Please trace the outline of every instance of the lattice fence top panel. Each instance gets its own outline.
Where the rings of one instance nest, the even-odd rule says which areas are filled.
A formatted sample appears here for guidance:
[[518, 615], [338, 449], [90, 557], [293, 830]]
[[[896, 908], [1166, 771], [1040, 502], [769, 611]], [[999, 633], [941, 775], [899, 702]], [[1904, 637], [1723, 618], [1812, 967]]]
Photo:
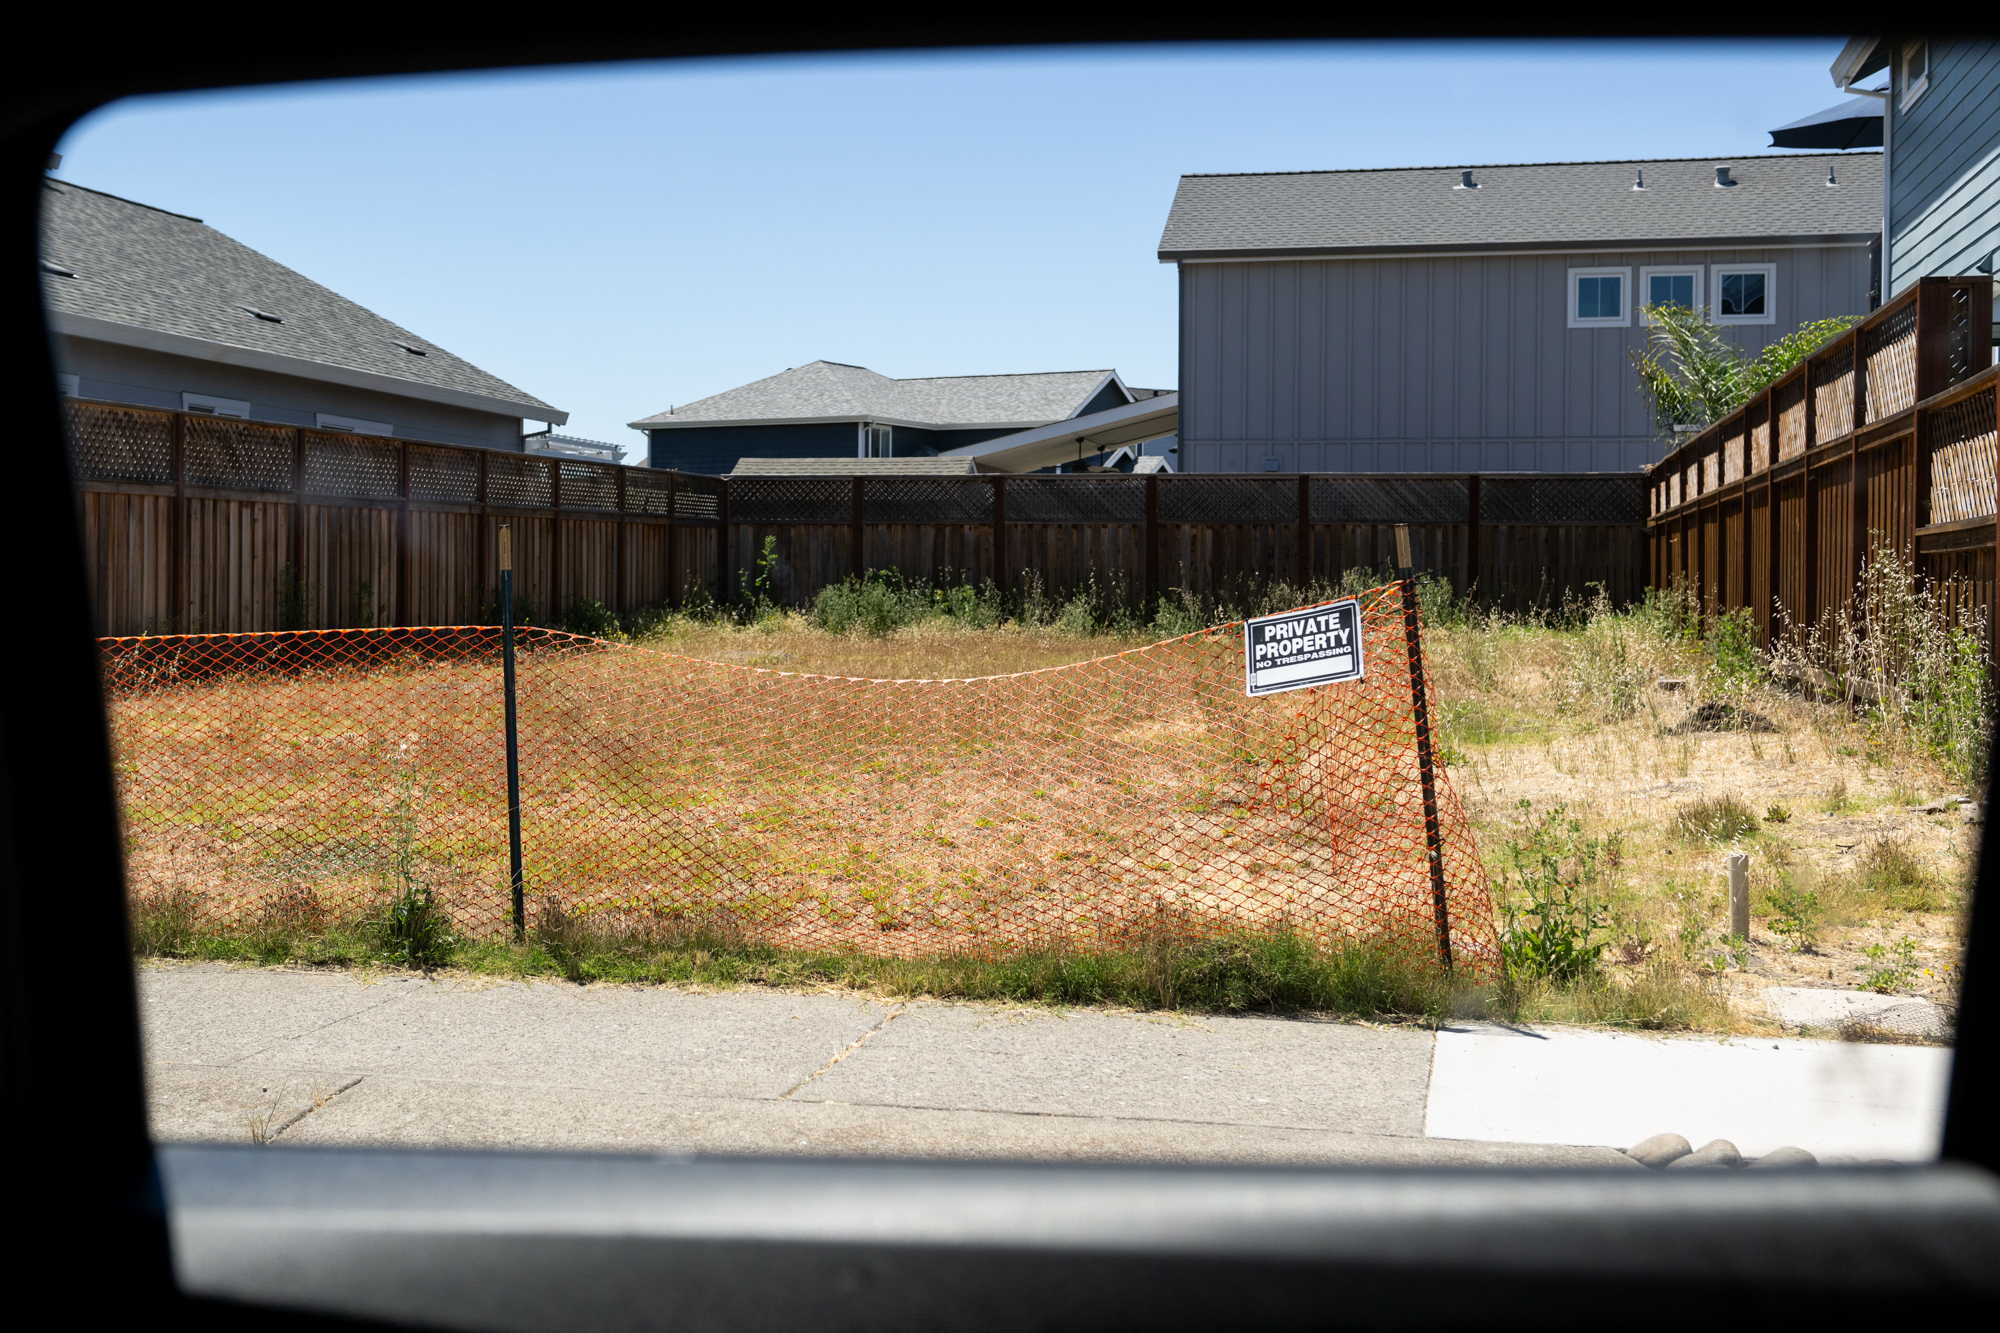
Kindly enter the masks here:
[[590, 510], [615, 512], [619, 509], [617, 476], [614, 467], [580, 460], [550, 459], [561, 471], [561, 501], [563, 509]]
[[[1092, 953], [1156, 941], [1282, 931], [1328, 949], [1367, 945], [1441, 963], [1445, 939], [1455, 970], [1490, 979], [1499, 959], [1486, 873], [1448, 772], [1437, 770], [1432, 820], [1424, 812], [1407, 641], [1396, 590], [1362, 595], [1363, 680], [1257, 699], [1244, 693], [1242, 631], [1230, 625], [1068, 666], [973, 680], [860, 680], [738, 667], [526, 628], [518, 663], [520, 804], [528, 928], [605, 924], [730, 929], [777, 946], [907, 957], [1061, 947]], [[503, 940], [511, 929], [501, 668], [491, 627], [100, 640], [132, 894], [217, 923], [252, 924], [286, 912], [339, 921], [382, 912], [397, 880], [425, 887], [458, 935]]]
[[457, 449], [411, 444], [409, 448], [410, 488], [412, 501], [471, 505], [479, 502], [479, 463], [477, 458]]
[[1814, 386], [1814, 434], [1817, 442], [1824, 443], [1848, 434], [1852, 430], [1853, 392], [1853, 345], [1844, 338], [1833, 350], [1813, 360], [1812, 378]]
[[676, 523], [700, 526], [719, 525], [721, 517], [721, 498], [724, 492], [720, 479], [692, 474], [678, 474], [673, 515]]
[[1383, 478], [1314, 476], [1310, 483], [1310, 516], [1314, 523], [1425, 524], [1466, 522], [1469, 509], [1469, 484], [1464, 478]]
[[1639, 524], [1645, 521], [1645, 478], [1635, 473], [1630, 476], [1579, 477], [1542, 479], [1487, 477], [1482, 482], [1481, 517], [1484, 524]]
[[1996, 513], [1995, 469], [1996, 465], [1996, 393], [1991, 389], [1926, 414], [1931, 445], [1931, 523], [1948, 523], [1988, 517]]
[[1298, 482], [1296, 477], [1272, 478], [1181, 474], [1160, 478], [1159, 518], [1164, 522], [1296, 523], [1298, 517]]
[[672, 497], [674, 478], [670, 473], [640, 469], [627, 469], [625, 511], [629, 514], [668, 515], [672, 513]]
[[184, 452], [186, 484], [231, 489], [289, 492], [295, 487], [294, 429], [227, 419], [191, 415], [185, 418]]
[[1779, 387], [1775, 394], [1775, 404], [1778, 416], [1779, 438], [1778, 458], [1782, 461], [1795, 457], [1803, 452], [1805, 431], [1805, 410], [1804, 377], [1800, 376]]
[[[1030, 522], [1068, 523], [1143, 522], [1146, 513], [1145, 478], [1126, 475], [1026, 475], [1007, 478], [1005, 495], [1006, 519], [1009, 523]], [[1166, 489], [1163, 478], [1162, 496]]]
[[494, 452], [488, 460], [488, 484], [487, 503], [492, 506], [522, 508], [549, 508], [553, 502], [549, 460], [545, 458]]
[[1907, 301], [1886, 314], [1877, 324], [1863, 331], [1866, 370], [1866, 421], [1872, 423], [1906, 409], [1915, 403], [1917, 306], [1915, 301]]
[[170, 484], [173, 480], [172, 453], [172, 418], [166, 414], [68, 403], [66, 416], [67, 434], [73, 473], [80, 480]]
[[304, 490], [309, 494], [358, 498], [400, 499], [401, 446], [391, 441], [338, 434], [306, 432], [304, 436], [305, 464]]
[[993, 485], [985, 478], [895, 477], [869, 480], [864, 495], [864, 521], [874, 523], [991, 523], [993, 518]]
[[851, 523], [853, 516], [853, 481], [843, 478], [776, 477], [739, 477], [729, 481], [729, 516], [732, 523], [769, 524], [818, 524]]

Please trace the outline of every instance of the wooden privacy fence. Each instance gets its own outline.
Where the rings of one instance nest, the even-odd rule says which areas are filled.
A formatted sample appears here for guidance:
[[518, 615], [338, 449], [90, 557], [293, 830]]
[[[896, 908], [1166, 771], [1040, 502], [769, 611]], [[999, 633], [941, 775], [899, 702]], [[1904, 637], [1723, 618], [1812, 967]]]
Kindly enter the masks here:
[[1990, 365], [1991, 284], [1983, 277], [1924, 279], [1776, 382], [1738, 411], [1695, 436], [1648, 470], [1648, 563], [1653, 587], [1686, 584], [1708, 616], [1748, 606], [1766, 646], [1785, 615], [1800, 627], [1844, 621], [1871, 541], [1902, 551], [1922, 577], [1953, 581], [1953, 605], [1959, 613], [1990, 616], [1994, 606], [1995, 492], [1995, 397], [2000, 371]]
[[[72, 400], [68, 419], [98, 630], [101, 635], [484, 623], [496, 617], [496, 526], [513, 526], [517, 590], [545, 624], [584, 597], [623, 613], [704, 594], [728, 601], [764, 575], [774, 600], [796, 606], [856, 572], [894, 568], [911, 580], [987, 582], [1018, 592], [1034, 578], [1055, 598], [1087, 586], [1136, 601], [1176, 588], [1231, 598], [1280, 580], [1301, 586], [1392, 563], [1392, 526], [1410, 524], [1419, 564], [1501, 606], [1560, 601], [1599, 584], [1617, 602], [1638, 596], [1645, 584], [1645, 478], [1634, 475], [1060, 475], [852, 478], [719, 478]], [[760, 565], [767, 538], [775, 541], [776, 562]]]

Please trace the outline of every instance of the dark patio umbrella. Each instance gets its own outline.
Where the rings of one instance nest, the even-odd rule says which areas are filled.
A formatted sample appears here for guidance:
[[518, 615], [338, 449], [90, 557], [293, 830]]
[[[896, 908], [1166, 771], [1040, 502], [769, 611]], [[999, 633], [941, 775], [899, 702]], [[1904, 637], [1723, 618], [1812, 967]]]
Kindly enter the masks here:
[[1883, 142], [1883, 99], [1859, 96], [1771, 131], [1773, 147], [1803, 149], [1848, 149], [1881, 147]]

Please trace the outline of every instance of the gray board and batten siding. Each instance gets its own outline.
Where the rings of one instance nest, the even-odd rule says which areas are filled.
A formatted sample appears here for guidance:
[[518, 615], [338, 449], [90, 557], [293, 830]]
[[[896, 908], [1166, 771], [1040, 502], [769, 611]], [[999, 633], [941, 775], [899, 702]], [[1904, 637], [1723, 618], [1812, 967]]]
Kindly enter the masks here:
[[[1737, 343], [1754, 352], [1807, 321], [1868, 311], [1868, 243], [1880, 224], [1880, 154], [1858, 154], [1471, 168], [1477, 189], [1463, 190], [1461, 168], [1184, 178], [1159, 254], [1181, 267], [1181, 466], [1186, 472], [1631, 472], [1657, 459], [1663, 450], [1629, 364], [1648, 337], [1634, 298], [1643, 267], [1701, 267], [1707, 304], [1716, 264], [1775, 265], [1774, 323], [1730, 326]], [[1570, 328], [1569, 269], [1629, 269], [1624, 326]], [[1716, 186], [1715, 166], [1729, 165], [1735, 186]]]
[[2000, 248], [2000, 40], [1980, 38], [1930, 41], [1928, 87], [1904, 110], [1900, 97], [1891, 99], [1892, 194], [1891, 199], [1891, 290], [1897, 294], [1922, 277], [1972, 274]]

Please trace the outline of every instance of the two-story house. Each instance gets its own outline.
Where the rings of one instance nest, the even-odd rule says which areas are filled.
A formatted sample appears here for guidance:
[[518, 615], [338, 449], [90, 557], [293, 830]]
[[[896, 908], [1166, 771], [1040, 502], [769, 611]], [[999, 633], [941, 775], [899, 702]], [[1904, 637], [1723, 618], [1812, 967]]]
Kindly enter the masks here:
[[1751, 352], [1811, 320], [1868, 312], [1869, 247], [1881, 227], [1882, 155], [1870, 152], [1637, 161], [1183, 176], [1157, 254], [1178, 267], [1180, 291], [1179, 468], [1192, 472], [1629, 472], [1659, 457], [1660, 445], [1629, 361], [1648, 339], [1643, 307], [1674, 302], [1704, 308]]

